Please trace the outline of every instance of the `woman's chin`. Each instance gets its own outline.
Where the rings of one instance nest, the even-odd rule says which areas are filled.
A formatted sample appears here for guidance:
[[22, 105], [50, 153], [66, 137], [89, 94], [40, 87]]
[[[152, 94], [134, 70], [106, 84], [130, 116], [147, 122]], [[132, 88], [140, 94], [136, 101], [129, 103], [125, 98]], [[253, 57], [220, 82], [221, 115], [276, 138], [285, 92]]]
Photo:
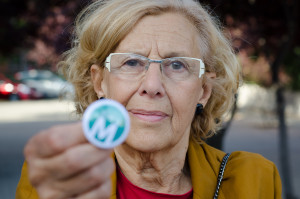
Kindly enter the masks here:
[[151, 153], [163, 150], [165, 148], [171, 144], [165, 139], [160, 137], [148, 135], [149, 136], [129, 136], [124, 144], [131, 149], [133, 149], [133, 150], [145, 153]]

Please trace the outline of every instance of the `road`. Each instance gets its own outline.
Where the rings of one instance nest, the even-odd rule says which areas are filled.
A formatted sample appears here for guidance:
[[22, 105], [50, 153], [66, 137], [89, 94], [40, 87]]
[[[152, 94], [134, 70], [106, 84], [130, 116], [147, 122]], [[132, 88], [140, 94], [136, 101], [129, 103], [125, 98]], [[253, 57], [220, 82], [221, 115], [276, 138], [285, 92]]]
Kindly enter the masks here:
[[[41, 130], [49, 127], [53, 125], [76, 121], [76, 117], [69, 112], [73, 111], [72, 103], [64, 101], [60, 102], [57, 100], [46, 100], [44, 101], [6, 102], [0, 102], [0, 166], [0, 199], [10, 199], [14, 198], [16, 188], [20, 174], [22, 164], [24, 160], [23, 153], [23, 147], [30, 137]], [[273, 120], [266, 122], [266, 118], [260, 117], [245, 117], [245, 114], [237, 114], [225, 139], [225, 146], [224, 150], [228, 152], [239, 150], [249, 151], [261, 154], [275, 163], [280, 171], [279, 157], [278, 152], [278, 134]], [[291, 153], [291, 171], [293, 178], [293, 187], [297, 197], [300, 198], [300, 170], [298, 166], [300, 163], [300, 123], [297, 119], [289, 123], [289, 149]]]

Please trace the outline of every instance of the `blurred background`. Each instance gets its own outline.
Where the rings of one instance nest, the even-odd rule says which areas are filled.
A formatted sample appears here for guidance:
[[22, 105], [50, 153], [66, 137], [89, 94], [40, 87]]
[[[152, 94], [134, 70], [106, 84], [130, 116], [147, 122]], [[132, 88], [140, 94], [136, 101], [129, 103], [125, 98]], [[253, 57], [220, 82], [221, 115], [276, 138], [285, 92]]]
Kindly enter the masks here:
[[[300, 53], [299, 0], [199, 0], [212, 15], [217, 17], [224, 28], [225, 33], [231, 41], [242, 67], [244, 82], [237, 96], [236, 104], [218, 135], [208, 140], [210, 144], [227, 152], [242, 150], [259, 153], [277, 164], [282, 179], [284, 192], [283, 199], [300, 198], [300, 144]], [[14, 198], [15, 191], [24, 159], [22, 150], [25, 144], [30, 137], [39, 131], [54, 125], [78, 120], [73, 112], [74, 108], [72, 102], [73, 88], [58, 71], [56, 66], [62, 53], [70, 48], [70, 38], [72, 34], [73, 22], [79, 11], [91, 1], [85, 0], [42, 0], [0, 0], [0, 152], [0, 198], [7, 199]]]

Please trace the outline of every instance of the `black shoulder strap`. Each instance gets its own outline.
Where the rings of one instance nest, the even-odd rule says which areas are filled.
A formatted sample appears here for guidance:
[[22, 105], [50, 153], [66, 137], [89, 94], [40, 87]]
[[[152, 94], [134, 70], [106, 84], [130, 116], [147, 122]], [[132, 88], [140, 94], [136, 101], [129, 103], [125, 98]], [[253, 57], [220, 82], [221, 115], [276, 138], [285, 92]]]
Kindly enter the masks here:
[[215, 191], [214, 198], [212, 199], [216, 199], [218, 198], [219, 190], [223, 177], [226, 165], [230, 155], [230, 153], [227, 153], [223, 158], [223, 159], [220, 166], [219, 173], [217, 181], [217, 186]]

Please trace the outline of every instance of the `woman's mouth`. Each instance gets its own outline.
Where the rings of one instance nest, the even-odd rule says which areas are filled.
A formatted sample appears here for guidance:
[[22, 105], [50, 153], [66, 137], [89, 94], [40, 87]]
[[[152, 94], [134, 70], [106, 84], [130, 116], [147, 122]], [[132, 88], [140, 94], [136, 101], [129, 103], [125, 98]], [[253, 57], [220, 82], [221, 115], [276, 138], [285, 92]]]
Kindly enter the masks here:
[[149, 111], [137, 109], [133, 110], [130, 110], [129, 113], [130, 113], [134, 116], [142, 120], [149, 122], [158, 122], [168, 117], [168, 114], [165, 113], [160, 111]]

